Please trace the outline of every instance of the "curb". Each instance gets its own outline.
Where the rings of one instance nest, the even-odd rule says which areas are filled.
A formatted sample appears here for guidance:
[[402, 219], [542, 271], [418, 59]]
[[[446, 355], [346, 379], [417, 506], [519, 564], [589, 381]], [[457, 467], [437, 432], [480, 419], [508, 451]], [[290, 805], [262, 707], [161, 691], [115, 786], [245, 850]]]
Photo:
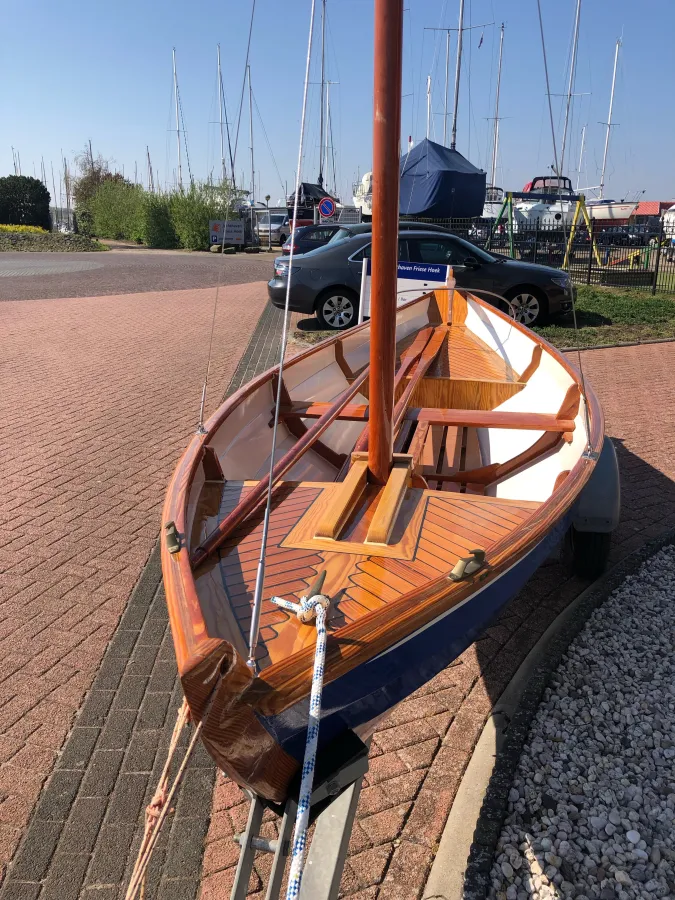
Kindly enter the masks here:
[[658, 344], [675, 342], [675, 338], [657, 338], [640, 341], [621, 342], [581, 347], [573, 347], [555, 348], [562, 353], [567, 353], [577, 351], [585, 352], [594, 350], [619, 348], [637, 346]]
[[544, 690], [571, 642], [581, 630], [590, 616], [628, 576], [636, 571], [652, 555], [675, 540], [675, 529], [671, 529], [632, 553], [586, 589], [554, 620], [527, 656], [494, 706], [480, 736], [458, 789], [422, 896], [424, 900], [484, 900], [489, 886], [489, 873], [507, 809], [508, 795], [532, 720], [539, 707]]

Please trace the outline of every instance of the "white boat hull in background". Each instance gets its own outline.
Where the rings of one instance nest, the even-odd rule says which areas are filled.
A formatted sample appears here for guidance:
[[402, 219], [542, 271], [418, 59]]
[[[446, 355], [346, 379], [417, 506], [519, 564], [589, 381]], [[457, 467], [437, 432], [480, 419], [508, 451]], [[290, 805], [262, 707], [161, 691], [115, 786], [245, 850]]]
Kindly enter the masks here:
[[625, 203], [609, 201], [610, 202], [598, 202], [594, 203], [590, 202], [587, 205], [588, 211], [593, 220], [600, 221], [628, 220], [635, 212], [638, 206], [638, 202], [631, 202]]

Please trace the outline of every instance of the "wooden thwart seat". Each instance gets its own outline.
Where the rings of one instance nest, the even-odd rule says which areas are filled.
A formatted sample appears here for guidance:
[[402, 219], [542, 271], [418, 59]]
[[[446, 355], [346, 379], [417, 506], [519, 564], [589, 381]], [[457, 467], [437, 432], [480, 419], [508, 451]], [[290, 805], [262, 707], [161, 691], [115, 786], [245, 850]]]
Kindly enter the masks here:
[[[437, 408], [410, 408], [405, 412], [404, 420], [428, 421], [432, 425], [517, 429], [526, 430], [561, 432], [573, 431], [575, 427], [574, 418], [560, 418], [555, 414], [548, 414], [491, 410], [443, 409]], [[289, 406], [282, 407], [281, 415], [284, 419], [293, 417], [310, 418], [320, 418], [330, 406], [330, 403], [304, 403], [296, 402]], [[346, 404], [337, 418], [346, 421], [368, 421], [368, 404]]]

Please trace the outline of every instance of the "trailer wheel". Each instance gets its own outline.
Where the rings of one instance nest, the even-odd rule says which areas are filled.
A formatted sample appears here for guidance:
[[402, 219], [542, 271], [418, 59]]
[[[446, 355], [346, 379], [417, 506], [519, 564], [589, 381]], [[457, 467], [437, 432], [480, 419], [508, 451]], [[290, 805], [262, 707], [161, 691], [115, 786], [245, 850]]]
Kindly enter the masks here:
[[566, 539], [565, 556], [574, 574], [585, 579], [596, 579], [606, 570], [611, 544], [611, 532], [591, 532], [579, 531], [572, 525], [567, 532]]

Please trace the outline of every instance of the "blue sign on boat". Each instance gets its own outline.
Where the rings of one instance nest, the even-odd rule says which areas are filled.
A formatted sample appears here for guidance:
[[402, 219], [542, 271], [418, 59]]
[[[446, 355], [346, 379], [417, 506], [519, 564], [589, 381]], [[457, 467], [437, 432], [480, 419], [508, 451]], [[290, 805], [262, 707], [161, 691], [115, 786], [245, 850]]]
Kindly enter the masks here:
[[332, 217], [335, 213], [335, 203], [331, 197], [325, 197], [320, 201], [319, 206], [319, 210], [322, 217], [327, 218]]

